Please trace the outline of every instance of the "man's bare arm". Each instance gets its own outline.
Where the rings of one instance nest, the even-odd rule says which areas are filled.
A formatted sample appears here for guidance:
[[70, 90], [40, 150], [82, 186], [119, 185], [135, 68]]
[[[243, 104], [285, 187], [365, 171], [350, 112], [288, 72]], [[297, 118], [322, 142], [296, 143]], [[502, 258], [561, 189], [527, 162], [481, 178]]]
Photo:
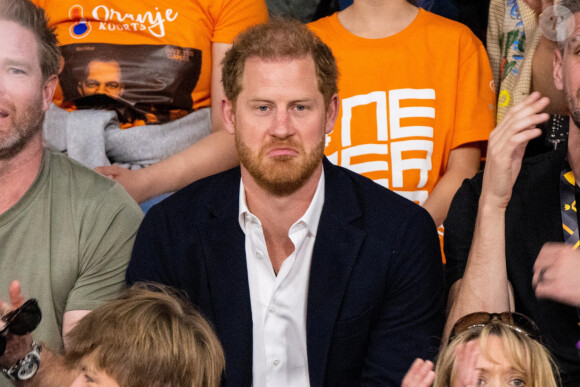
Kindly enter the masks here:
[[239, 164], [234, 142], [234, 137], [225, 131], [220, 113], [222, 100], [225, 96], [221, 82], [221, 62], [226, 52], [232, 45], [224, 43], [212, 43], [212, 57], [211, 110], [212, 133], [189, 147], [170, 157], [146, 168], [137, 170], [130, 170], [116, 166], [98, 167], [95, 171], [112, 178], [122, 184], [132, 197], [139, 203], [165, 193], [176, 191], [193, 182], [204, 177], [232, 168]]
[[538, 124], [547, 120], [549, 116], [545, 113], [539, 113], [550, 103], [548, 98], [541, 98], [539, 93], [532, 93], [526, 100], [510, 109], [502, 121], [490, 135], [486, 165], [474, 234], [466, 268], [462, 279], [453, 285], [449, 301], [452, 306], [445, 327], [443, 341], [447, 340], [450, 330], [457, 319], [467, 314], [478, 311], [501, 312], [513, 309], [513, 296], [507, 276], [505, 249], [505, 213], [512, 194], [512, 189], [520, 170], [526, 144], [533, 138], [541, 135], [541, 130], [536, 128]]

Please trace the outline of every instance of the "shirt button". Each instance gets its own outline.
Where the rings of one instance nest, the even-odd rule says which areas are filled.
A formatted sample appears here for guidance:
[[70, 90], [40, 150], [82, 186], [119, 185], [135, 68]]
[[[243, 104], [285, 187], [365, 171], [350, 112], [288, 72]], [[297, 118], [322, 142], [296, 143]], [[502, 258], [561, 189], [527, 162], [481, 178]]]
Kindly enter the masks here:
[[272, 305], [271, 304], [268, 308], [268, 311], [272, 313], [274, 313], [276, 310], [276, 306]]
[[276, 360], [273, 361], [273, 363], [275, 366], [279, 365], [280, 361], [276, 359]]
[[256, 254], [257, 259], [262, 259], [262, 255], [260, 251], [257, 251]]

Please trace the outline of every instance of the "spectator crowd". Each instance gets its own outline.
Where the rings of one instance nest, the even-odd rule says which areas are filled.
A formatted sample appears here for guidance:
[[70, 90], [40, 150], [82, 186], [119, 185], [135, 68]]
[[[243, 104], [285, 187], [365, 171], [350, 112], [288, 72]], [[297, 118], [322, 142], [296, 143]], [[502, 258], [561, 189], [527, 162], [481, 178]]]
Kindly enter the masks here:
[[[64, 0], [0, 0], [0, 215], [0, 386], [216, 387], [221, 386], [273, 387], [342, 386], [460, 387], [488, 386], [580, 387], [580, 223], [577, 208], [580, 173], [580, 0], [484, 0], [479, 2], [390, 0], [193, 0], [184, 2]], [[469, 15], [470, 7], [488, 10]]]

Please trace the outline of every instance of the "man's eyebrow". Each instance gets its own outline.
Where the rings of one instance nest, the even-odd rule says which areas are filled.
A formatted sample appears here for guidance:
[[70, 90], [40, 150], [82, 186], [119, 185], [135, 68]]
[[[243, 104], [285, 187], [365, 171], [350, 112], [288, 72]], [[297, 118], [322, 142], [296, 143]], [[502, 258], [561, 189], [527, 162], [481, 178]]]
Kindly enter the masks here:
[[[311, 103], [317, 100], [314, 98], [306, 97], [304, 98], [300, 98], [293, 100], [288, 101], [287, 104], [292, 105], [290, 104]], [[270, 99], [261, 97], [255, 97], [257, 98], [252, 98], [247, 101], [250, 103], [273, 103], [275, 102]]]
[[15, 66], [22, 67], [26, 69], [30, 69], [32, 68], [32, 64], [28, 61], [24, 60], [11, 59], [7, 59], [2, 62], [4, 65], [11, 66]]
[[315, 100], [314, 98], [310, 98], [306, 97], [308, 98], [304, 98], [293, 100], [292, 99], [291, 103], [304, 103], [316, 101]]
[[255, 98], [253, 98], [249, 99], [249, 102], [253, 102], [268, 103], [273, 102], [270, 100], [265, 98], [257, 97]]

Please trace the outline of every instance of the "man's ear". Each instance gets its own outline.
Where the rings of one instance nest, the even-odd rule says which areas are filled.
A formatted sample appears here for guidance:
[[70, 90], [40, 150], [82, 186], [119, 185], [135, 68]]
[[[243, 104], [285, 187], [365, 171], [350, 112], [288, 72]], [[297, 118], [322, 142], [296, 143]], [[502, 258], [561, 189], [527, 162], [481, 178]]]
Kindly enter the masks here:
[[338, 115], [339, 107], [339, 99], [337, 94], [333, 94], [326, 110], [326, 114], [325, 133], [327, 134], [331, 133], [334, 128], [336, 120]]
[[56, 87], [58, 83], [58, 76], [53, 74], [45, 81], [42, 87], [42, 105], [43, 111], [47, 111], [53, 98]]
[[235, 107], [233, 102], [226, 98], [223, 98], [221, 105], [221, 114], [225, 129], [228, 133], [233, 134], [235, 133]]
[[564, 82], [562, 72], [563, 72], [562, 68], [563, 54], [559, 48], [555, 49], [553, 66], [554, 68], [553, 72], [554, 84], [557, 90], [564, 90]]

